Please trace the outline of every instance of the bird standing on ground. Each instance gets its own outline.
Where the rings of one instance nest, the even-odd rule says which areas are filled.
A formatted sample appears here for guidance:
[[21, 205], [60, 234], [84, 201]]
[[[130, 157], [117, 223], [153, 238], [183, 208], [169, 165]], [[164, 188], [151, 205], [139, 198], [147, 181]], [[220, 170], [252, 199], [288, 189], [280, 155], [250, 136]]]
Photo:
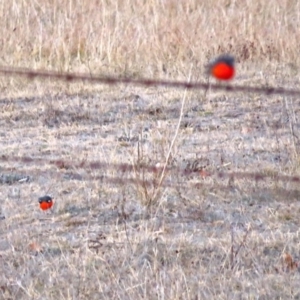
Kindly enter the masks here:
[[43, 196], [38, 198], [38, 199], [40, 207], [42, 210], [46, 210], [50, 209], [53, 205], [53, 201], [52, 197], [51, 197], [47, 195]]

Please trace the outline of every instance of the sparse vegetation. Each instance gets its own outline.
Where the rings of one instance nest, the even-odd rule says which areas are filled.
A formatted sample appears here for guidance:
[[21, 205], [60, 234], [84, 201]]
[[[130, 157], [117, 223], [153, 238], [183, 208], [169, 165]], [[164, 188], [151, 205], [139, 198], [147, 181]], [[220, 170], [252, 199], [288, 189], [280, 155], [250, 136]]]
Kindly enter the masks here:
[[[299, 214], [300, 210], [298, 113], [300, 108], [297, 100], [286, 96], [273, 96], [207, 91], [185, 91], [175, 89], [145, 88], [121, 85], [113, 87], [85, 83], [66, 83], [46, 80], [0, 77], [1, 133], [0, 208], [0, 299], [299, 299]], [[83, 1], [71, 0], [34, 2], [13, 0], [0, 3], [1, 65], [151, 78], [205, 80], [203, 67], [209, 59], [220, 53], [229, 52], [237, 56], [238, 72], [233, 84], [299, 87], [299, 53], [300, 4], [297, 0], [257, 1], [177, 1], [173, 0], [151, 1], [126, 0], [122, 1]], [[55, 201], [53, 213], [44, 213], [39, 210], [37, 198], [45, 194], [51, 194]], [[182, 99], [186, 101], [181, 115]]]

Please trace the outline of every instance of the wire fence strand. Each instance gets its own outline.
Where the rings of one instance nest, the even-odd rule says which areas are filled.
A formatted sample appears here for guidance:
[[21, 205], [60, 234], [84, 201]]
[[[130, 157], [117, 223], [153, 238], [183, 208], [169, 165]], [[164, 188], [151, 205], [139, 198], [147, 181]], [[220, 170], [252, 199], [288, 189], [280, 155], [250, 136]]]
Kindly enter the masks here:
[[279, 95], [300, 96], [300, 90], [281, 87], [264, 87], [266, 86], [259, 87], [244, 85], [225, 85], [201, 82], [175, 81], [152, 79], [143, 78], [117, 77], [103, 75], [103, 76], [80, 73], [69, 73], [52, 71], [42, 70], [36, 70], [24, 68], [9, 67], [5, 66], [0, 66], [0, 73], [3, 76], [22, 76], [33, 80], [37, 78], [47, 78], [69, 82], [82, 81], [87, 81], [93, 83], [104, 84], [108, 85], [127, 84], [138, 86], [161, 86], [173, 88], [186, 89], [207, 90], [208, 88], [214, 90], [221, 90], [229, 92], [238, 92], [257, 93], [269, 95]]

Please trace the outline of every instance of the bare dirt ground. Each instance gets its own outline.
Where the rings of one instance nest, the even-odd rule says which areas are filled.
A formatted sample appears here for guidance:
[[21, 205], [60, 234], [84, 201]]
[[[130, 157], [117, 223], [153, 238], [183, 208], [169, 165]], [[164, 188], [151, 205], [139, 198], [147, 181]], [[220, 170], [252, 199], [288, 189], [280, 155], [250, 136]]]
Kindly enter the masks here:
[[[294, 97], [208, 91], [190, 91], [160, 88], [146, 88], [121, 85], [113, 87], [97, 86], [86, 83], [71, 84], [16, 78], [1, 78], [0, 151], [0, 299], [300, 299], [299, 232], [300, 193], [299, 180], [299, 101]], [[227, 16], [246, 21], [231, 33], [233, 41], [204, 48], [198, 62], [193, 55], [202, 49], [200, 45], [182, 52], [192, 30], [175, 31], [172, 17], [188, 22], [187, 15], [196, 23], [196, 10], [207, 12], [203, 20], [219, 20], [208, 6], [199, 7], [192, 1], [185, 7], [166, 1], [165, 7], [147, 5], [123, 7], [120, 1], [118, 10], [112, 3], [101, 6], [103, 25], [107, 15], [117, 14], [107, 29], [115, 40], [114, 48], [103, 42], [113, 57], [103, 65], [114, 62], [114, 67], [104, 69], [109, 73], [126, 74], [128, 67], [134, 76], [169, 78], [204, 79], [201, 69], [196, 71], [198, 65], [204, 65], [210, 53], [229, 51], [237, 56], [238, 72], [233, 84], [249, 84], [253, 86], [281, 86], [297, 89], [299, 85], [299, 61], [295, 55], [297, 46], [292, 37], [299, 21], [297, 1], [278, 2], [285, 17], [279, 18], [276, 9], [257, 2], [242, 9], [230, 2], [219, 1], [217, 7]], [[80, 42], [64, 44], [66, 35], [56, 40], [61, 47], [43, 43], [41, 32], [32, 50], [37, 56], [18, 55], [18, 47], [12, 48], [13, 41], [1, 50], [5, 53], [2, 64], [6, 61], [13, 65], [54, 68], [50, 60], [72, 52], [62, 46], [73, 47], [86, 55], [90, 55], [92, 72], [101, 67], [93, 67], [96, 45], [91, 41], [92, 54], [84, 50], [83, 37], [92, 29], [85, 25]], [[153, 30], [150, 44], [154, 47], [151, 51], [142, 43], [143, 27], [133, 35], [130, 22], [124, 33], [137, 46], [135, 56], [116, 38], [123, 25], [123, 15], [115, 12], [124, 11], [127, 20], [144, 21], [138, 9], [146, 16], [158, 16], [147, 28]], [[174, 42], [167, 45], [172, 53], [167, 57], [153, 46], [159, 46], [155, 29], [164, 15], [171, 32], [164, 35]], [[278, 31], [274, 25], [255, 28], [257, 46], [251, 46], [251, 39], [234, 47], [240, 41], [249, 34], [250, 20], [257, 12], [259, 25], [277, 18]], [[11, 14], [21, 14], [28, 10], [46, 16], [50, 6], [32, 8], [25, 0], [22, 7], [15, 4], [10, 7]], [[41, 212], [36, 199], [45, 194], [53, 196], [55, 203], [52, 212]], [[65, 57], [63, 71], [74, 68], [79, 71], [87, 69], [87, 62]], [[67, 20], [80, 7], [76, 1], [68, 9], [64, 19], [59, 19], [60, 10], [57, 5], [51, 15], [54, 20]], [[194, 31], [205, 40], [219, 35], [212, 31]], [[225, 17], [219, 22], [211, 22], [218, 29], [230, 22]], [[26, 47], [26, 26], [15, 27], [24, 30], [22, 44]], [[291, 40], [284, 45], [281, 39], [289, 32]], [[88, 5], [92, 27], [96, 16]], [[126, 58], [120, 52], [128, 53], [129, 66], [123, 68]], [[263, 39], [264, 32], [270, 32], [270, 44]], [[42, 19], [40, 24], [47, 28], [48, 19]], [[145, 58], [135, 70], [142, 52]], [[174, 45], [183, 43], [176, 51]], [[44, 59], [45, 52], [52, 59]], [[102, 40], [109, 40], [109, 33]], [[227, 30], [223, 36], [231, 36]]]

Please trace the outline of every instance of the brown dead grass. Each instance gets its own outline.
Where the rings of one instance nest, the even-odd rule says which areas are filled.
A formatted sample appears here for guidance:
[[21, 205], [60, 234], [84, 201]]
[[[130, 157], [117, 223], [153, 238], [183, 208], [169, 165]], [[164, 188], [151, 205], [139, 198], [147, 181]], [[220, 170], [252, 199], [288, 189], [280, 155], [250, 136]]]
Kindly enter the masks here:
[[[10, 177], [1, 177], [0, 198], [0, 299], [286, 299], [300, 298], [299, 279], [299, 182], [278, 180], [278, 175], [299, 176], [298, 102], [289, 97], [208, 92], [205, 97], [202, 91], [187, 93], [182, 119], [173, 148], [169, 151], [177, 127], [183, 95], [183, 91], [122, 86], [110, 88], [86, 84], [71, 84], [15, 78], [1, 78], [1, 173]], [[46, 1], [42, 3], [25, 1], [3, 1], [0, 5], [1, 65], [159, 78], [203, 79], [203, 65], [218, 53], [231, 52], [238, 58], [237, 83], [299, 87], [298, 31], [300, 19], [299, 1], [215, 1], [213, 5], [208, 1], [126, 1]], [[54, 212], [45, 214], [38, 210], [37, 197], [50, 193], [55, 199]], [[227, 172], [259, 173], [268, 177], [261, 181], [246, 177], [219, 178], [216, 171]], [[175, 168], [162, 177], [160, 171], [148, 172], [143, 164], [163, 167], [170, 151], [168, 166]], [[91, 168], [90, 161], [106, 162], [111, 168]], [[120, 163], [128, 163], [134, 167], [132, 172], [116, 168]], [[30, 175], [30, 181], [14, 182], [15, 175]], [[13, 156], [34, 158], [34, 162], [15, 160]], [[182, 175], [189, 170], [189, 176]]]
[[[219, 53], [229, 52], [234, 54], [240, 62], [252, 72], [259, 72], [262, 65], [274, 74], [282, 64], [290, 71], [298, 71], [299, 59], [298, 51], [299, 47], [298, 31], [300, 19], [298, 1], [284, 0], [266, 4], [262, 1], [246, 1], [241, 2], [221, 0], [215, 2], [190, 0], [180, 3], [174, 0], [154, 1], [123, 0], [119, 1], [100, 1], [96, 0], [80, 2], [75, 0], [71, 1], [64, 0], [59, 2], [43, 1], [42, 5], [36, 2], [24, 0], [20, 1], [5, 1], [0, 6], [0, 34], [2, 38], [0, 63], [4, 65], [67, 71], [75, 71], [133, 76], [176, 78], [186, 79], [192, 69], [192, 79], [202, 78], [204, 64]], [[2, 81], [1, 88], [8, 94], [24, 92], [41, 93], [49, 92], [55, 84], [40, 85], [22, 80], [9, 79]], [[60, 90], [75, 92], [86, 90], [86, 85], [59, 85]]]

